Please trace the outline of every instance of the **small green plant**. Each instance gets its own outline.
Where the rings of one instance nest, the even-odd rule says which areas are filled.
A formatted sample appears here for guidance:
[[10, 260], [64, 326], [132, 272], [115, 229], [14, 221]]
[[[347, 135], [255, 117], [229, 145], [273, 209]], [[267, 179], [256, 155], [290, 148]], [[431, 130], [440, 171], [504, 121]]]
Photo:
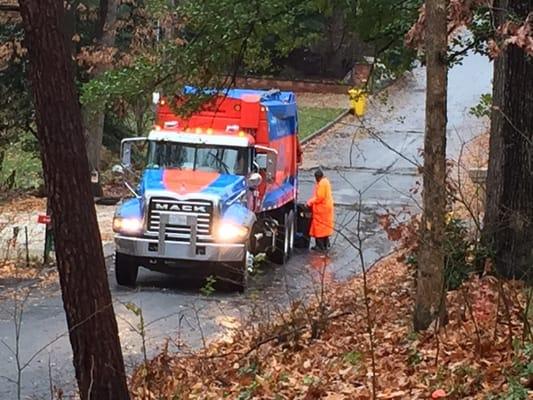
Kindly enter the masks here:
[[254, 260], [253, 263], [254, 267], [258, 267], [260, 266], [268, 260], [266, 253], [262, 252], [264, 253], [259, 253], [254, 256]]
[[252, 362], [247, 365], [242, 367], [238, 370], [238, 374], [242, 376], [243, 375], [249, 375], [253, 376], [257, 374], [258, 372], [258, 365], [256, 362]]
[[409, 254], [406, 258], [406, 261], [405, 261], [408, 266], [411, 266], [416, 267], [417, 265], [417, 258], [415, 253], [411, 253], [413, 254]]
[[[470, 238], [469, 232], [466, 223], [461, 219], [450, 216], [446, 221], [444, 245], [445, 259], [444, 277], [447, 290], [455, 290], [473, 273], [479, 271], [480, 260], [486, 257], [487, 253], [477, 240]], [[406, 263], [417, 267], [418, 260], [415, 253], [408, 255]]]
[[19, 189], [25, 190], [38, 188], [42, 183], [42, 167], [38, 152], [38, 146], [37, 141], [33, 135], [29, 133], [22, 133], [15, 142], [0, 146], [0, 185], [4, 190]]
[[211, 296], [215, 291], [215, 289], [214, 285], [215, 285], [217, 281], [215, 277], [211, 275], [206, 278], [206, 281], [204, 285], [204, 286], [200, 288], [200, 290], [201, 294], [207, 297]]
[[130, 323], [130, 325], [136, 332], [141, 338], [142, 351], [144, 362], [143, 368], [145, 368], [148, 362], [147, 346], [146, 341], [146, 326], [142, 308], [131, 302], [129, 302], [124, 304], [125, 307], [136, 316], [140, 319], [136, 327]]
[[317, 380], [317, 378], [312, 375], [305, 375], [303, 379], [303, 381], [304, 385], [309, 386], [313, 385]]
[[451, 387], [450, 396], [453, 398], [464, 398], [482, 389], [482, 385], [483, 375], [476, 369], [468, 365], [460, 365], [452, 370], [452, 376], [448, 379], [448, 383], [451, 383]]
[[251, 260], [248, 264], [248, 271], [251, 277], [252, 276], [259, 276], [263, 274], [265, 269], [261, 268], [264, 266], [268, 259], [266, 253], [258, 253], [258, 254], [251, 256]]
[[471, 262], [471, 257], [472, 243], [468, 237], [468, 231], [465, 222], [456, 218], [450, 218], [446, 225], [446, 233], [444, 245], [445, 249], [445, 282], [448, 290], [456, 290], [468, 276], [475, 270], [475, 266]]
[[533, 343], [516, 340], [513, 343], [514, 352], [513, 363], [509, 371], [507, 371], [507, 378], [508, 386], [506, 392], [501, 394], [490, 396], [486, 399], [491, 400], [524, 400], [528, 399], [528, 390], [521, 384], [521, 379], [526, 379], [533, 374]]
[[237, 400], [248, 400], [252, 399], [255, 392], [258, 386], [258, 382], [254, 381], [252, 383], [242, 390], [239, 394], [237, 398]]
[[435, 375], [435, 380], [439, 387], [441, 387], [448, 382], [449, 378], [449, 371], [447, 367], [440, 365], [437, 370], [436, 374]]
[[351, 351], [347, 353], [346, 353], [343, 358], [344, 362], [348, 363], [353, 366], [356, 366], [360, 364], [362, 359], [362, 355], [360, 352], [356, 351]]
[[515, 355], [513, 361], [513, 368], [515, 375], [519, 378], [527, 378], [533, 375], [533, 342], [522, 342], [515, 339], [513, 346], [515, 351]]
[[506, 393], [502, 394], [499, 399], [504, 400], [528, 400], [528, 391], [519, 381], [514, 378], [510, 378], [508, 386]]
[[423, 359], [423, 358], [420, 352], [415, 348], [414, 348], [410, 350], [408, 358], [408, 364], [412, 366], [415, 366], [421, 363]]
[[406, 339], [411, 342], [413, 342], [419, 338], [419, 334], [416, 331], [412, 330], [407, 335]]
[[470, 108], [470, 114], [476, 117], [480, 118], [485, 116], [489, 117], [491, 112], [492, 106], [492, 97], [491, 93], [481, 94], [479, 103], [475, 106]]
[[472, 367], [463, 365], [459, 365], [454, 371], [455, 374], [461, 377], [470, 376], [474, 375], [475, 371]]

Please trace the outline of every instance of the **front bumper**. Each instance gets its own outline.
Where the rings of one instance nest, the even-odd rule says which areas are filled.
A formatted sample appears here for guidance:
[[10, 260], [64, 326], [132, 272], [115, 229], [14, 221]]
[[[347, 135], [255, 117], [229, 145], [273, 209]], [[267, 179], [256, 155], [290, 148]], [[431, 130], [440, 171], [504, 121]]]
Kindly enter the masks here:
[[193, 244], [185, 242], [160, 241], [156, 238], [153, 239], [132, 237], [120, 235], [115, 235], [116, 252], [136, 257], [145, 258], [152, 258], [174, 260], [188, 260], [210, 262], [231, 262], [242, 261], [245, 256], [245, 245], [242, 243], [231, 244], [207, 243], [199, 243]]

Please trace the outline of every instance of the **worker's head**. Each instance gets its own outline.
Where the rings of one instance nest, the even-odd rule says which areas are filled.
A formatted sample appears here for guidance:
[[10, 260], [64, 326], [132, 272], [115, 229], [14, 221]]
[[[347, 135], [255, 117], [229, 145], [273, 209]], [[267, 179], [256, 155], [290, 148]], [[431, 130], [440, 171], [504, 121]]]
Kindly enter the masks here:
[[323, 171], [321, 169], [317, 169], [314, 174], [316, 182], [319, 182], [324, 176]]

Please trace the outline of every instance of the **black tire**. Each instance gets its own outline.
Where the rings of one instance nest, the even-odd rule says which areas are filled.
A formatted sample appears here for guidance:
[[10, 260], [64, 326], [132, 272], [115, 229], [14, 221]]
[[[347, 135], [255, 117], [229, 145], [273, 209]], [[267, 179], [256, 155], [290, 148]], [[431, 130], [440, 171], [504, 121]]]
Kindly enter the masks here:
[[310, 246], [310, 238], [308, 237], [303, 236], [298, 238], [297, 238], [295, 242], [295, 247], [300, 249], [304, 249], [308, 250]]
[[304, 204], [298, 204], [297, 208], [298, 214], [296, 224], [298, 233], [296, 235], [294, 247], [304, 249], [309, 249], [310, 243], [309, 231], [311, 222], [312, 214], [309, 208]]
[[245, 249], [244, 256], [242, 261], [228, 263], [224, 263], [220, 277], [223, 282], [228, 285], [231, 290], [235, 290], [240, 292], [244, 292], [248, 286], [249, 270], [250, 259], [251, 255], [249, 251], [249, 246], [247, 245]]
[[121, 253], [115, 253], [115, 275], [118, 285], [130, 287], [135, 287], [139, 268], [138, 264], [135, 258]]
[[292, 231], [294, 237], [294, 228], [291, 229], [294, 223], [294, 214], [291, 209], [290, 213], [284, 212], [279, 220], [280, 224], [279, 226], [280, 230], [276, 236], [276, 245], [269, 258], [276, 264], [282, 265], [286, 263], [290, 257], [292, 251], [291, 242], [293, 247], [294, 242], [290, 236]]

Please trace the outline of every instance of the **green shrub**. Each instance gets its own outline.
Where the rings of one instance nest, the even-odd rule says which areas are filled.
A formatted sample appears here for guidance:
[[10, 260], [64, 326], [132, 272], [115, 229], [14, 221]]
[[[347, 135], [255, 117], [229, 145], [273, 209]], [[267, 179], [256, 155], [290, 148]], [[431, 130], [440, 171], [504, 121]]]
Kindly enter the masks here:
[[[485, 257], [486, 253], [477, 239], [472, 239], [465, 221], [451, 216], [446, 220], [446, 226], [444, 243], [445, 259], [444, 269], [446, 290], [456, 290], [472, 273], [481, 272], [479, 266], [479, 260]], [[407, 256], [407, 263], [416, 267], [418, 264], [417, 255], [413, 253]]]
[[445, 251], [445, 281], [447, 290], [456, 290], [468, 277], [476, 269], [473, 263], [472, 254], [475, 244], [468, 237], [468, 231], [466, 225], [462, 220], [455, 218], [450, 218], [447, 222], [446, 227], [444, 247]]
[[4, 144], [0, 149], [0, 187], [4, 190], [30, 190], [38, 188], [43, 182], [41, 161], [39, 156], [37, 139], [30, 133], [21, 133], [16, 141]]

